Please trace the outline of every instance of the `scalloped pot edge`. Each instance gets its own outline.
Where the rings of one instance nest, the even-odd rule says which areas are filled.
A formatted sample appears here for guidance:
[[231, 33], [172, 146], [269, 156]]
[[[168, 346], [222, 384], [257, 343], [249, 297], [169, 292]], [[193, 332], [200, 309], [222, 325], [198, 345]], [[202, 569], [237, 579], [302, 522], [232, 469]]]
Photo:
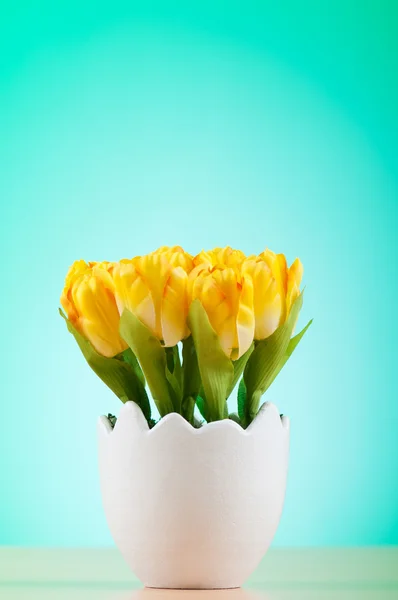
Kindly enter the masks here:
[[128, 401], [122, 408], [114, 430], [106, 417], [100, 417], [98, 424], [100, 478], [103, 503], [109, 528], [117, 546], [134, 573], [147, 587], [198, 589], [215, 589], [240, 587], [257, 566], [267, 550], [277, 529], [282, 512], [287, 478], [290, 426], [288, 417], [281, 418], [275, 404], [265, 403], [252, 423], [246, 430], [232, 420], [215, 421], [196, 430], [178, 413], [167, 414], [150, 430], [139, 406]]
[[183, 427], [188, 431], [195, 435], [203, 435], [211, 431], [218, 431], [226, 428], [235, 429], [240, 435], [250, 435], [261, 428], [262, 421], [266, 420], [276, 427], [280, 425], [282, 430], [289, 432], [290, 428], [290, 418], [284, 415], [281, 417], [277, 408], [273, 403], [267, 402], [263, 404], [256, 417], [248, 427], [244, 429], [237, 423], [231, 419], [226, 419], [209, 423], [204, 425], [200, 428], [195, 428], [189, 423], [179, 413], [170, 413], [160, 419], [151, 430], [139, 406], [134, 401], [127, 401], [122, 407], [114, 429], [105, 414], [99, 417], [99, 429], [103, 431], [106, 435], [116, 435], [122, 424], [127, 423], [138, 432], [142, 432], [151, 435], [155, 435], [162, 427]]

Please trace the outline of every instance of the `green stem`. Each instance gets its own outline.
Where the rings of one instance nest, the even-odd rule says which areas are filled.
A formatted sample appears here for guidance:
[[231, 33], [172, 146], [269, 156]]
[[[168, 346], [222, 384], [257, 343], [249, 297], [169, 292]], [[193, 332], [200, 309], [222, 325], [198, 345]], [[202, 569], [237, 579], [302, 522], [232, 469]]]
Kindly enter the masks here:
[[195, 399], [191, 396], [187, 396], [184, 400], [182, 404], [182, 415], [189, 423], [193, 425], [194, 423], [194, 419]]

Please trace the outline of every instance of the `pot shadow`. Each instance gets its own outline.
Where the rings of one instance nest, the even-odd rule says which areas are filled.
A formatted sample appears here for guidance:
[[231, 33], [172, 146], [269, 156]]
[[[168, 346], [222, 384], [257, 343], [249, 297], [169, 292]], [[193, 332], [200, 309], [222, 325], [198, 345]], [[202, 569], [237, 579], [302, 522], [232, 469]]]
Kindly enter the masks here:
[[212, 590], [182, 590], [168, 589], [145, 588], [143, 589], [134, 591], [129, 600], [271, 600], [270, 596], [264, 592], [250, 590], [239, 588], [234, 589]]

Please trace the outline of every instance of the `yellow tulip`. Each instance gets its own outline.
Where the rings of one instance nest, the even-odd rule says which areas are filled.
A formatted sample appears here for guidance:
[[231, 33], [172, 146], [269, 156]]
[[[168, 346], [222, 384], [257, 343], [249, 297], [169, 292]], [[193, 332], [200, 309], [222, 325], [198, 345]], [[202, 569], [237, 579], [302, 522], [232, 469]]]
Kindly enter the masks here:
[[238, 267], [242, 264], [246, 257], [242, 251], [233, 249], [229, 246], [223, 248], [217, 247], [212, 250], [207, 251], [203, 250], [192, 260], [195, 267], [202, 265], [208, 265], [215, 266], [219, 265], [231, 267]]
[[180, 246], [170, 248], [162, 247], [148, 255], [136, 257], [130, 260], [123, 260], [115, 264], [113, 270], [113, 279], [115, 287], [115, 295], [120, 314], [127, 308], [140, 319], [165, 346], [174, 346], [189, 334], [186, 323], [188, 311], [187, 280], [189, 272], [192, 268], [192, 258]]
[[213, 267], [209, 264], [204, 263], [200, 271], [197, 266], [190, 274], [189, 289], [190, 301], [199, 299], [207, 313], [210, 323], [217, 334], [222, 348], [228, 357], [234, 361], [247, 351], [253, 341], [254, 327], [253, 298], [253, 285], [250, 277], [242, 277], [236, 268], [221, 265]]
[[65, 285], [61, 298], [61, 303], [70, 321], [83, 336], [90, 341], [97, 352], [107, 357], [112, 357], [126, 349], [127, 345], [121, 338], [118, 331], [120, 318], [114, 294], [112, 275], [112, 263], [87, 263], [82, 260], [74, 262], [67, 275]]
[[253, 279], [255, 326], [254, 339], [259, 340], [267, 338], [285, 321], [295, 300], [300, 293], [300, 285], [303, 273], [302, 263], [297, 257], [289, 269], [287, 265], [284, 254], [276, 254], [267, 249], [257, 256], [249, 256], [242, 266], [242, 274]]

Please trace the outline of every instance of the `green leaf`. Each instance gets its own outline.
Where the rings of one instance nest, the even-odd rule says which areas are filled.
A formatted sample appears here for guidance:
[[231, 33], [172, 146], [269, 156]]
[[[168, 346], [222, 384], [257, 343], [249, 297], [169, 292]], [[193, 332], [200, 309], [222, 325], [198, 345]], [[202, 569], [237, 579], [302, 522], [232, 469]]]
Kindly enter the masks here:
[[81, 351], [87, 362], [92, 369], [100, 378], [115, 394], [120, 399], [124, 402], [131, 400], [137, 403], [148, 421], [151, 419], [151, 410], [149, 400], [143, 384], [140, 378], [130, 364], [119, 358], [108, 358], [103, 356], [98, 353], [87, 339], [81, 334], [77, 330], [60, 309], [59, 312], [65, 321], [69, 331], [74, 337]]
[[170, 371], [166, 364], [165, 374], [168, 382], [170, 386], [171, 395], [174, 409], [175, 412], [181, 414], [182, 392], [180, 384], [177, 378], [174, 373]]
[[193, 424], [194, 420], [194, 411], [196, 403], [195, 398], [191, 396], [186, 396], [188, 397], [183, 398], [181, 405], [181, 413], [184, 418], [190, 423]]
[[171, 347], [164, 347], [164, 349], [166, 356], [166, 365], [168, 370], [172, 373], [174, 372], [174, 357], [173, 348]]
[[314, 320], [311, 319], [303, 329], [297, 335], [290, 339], [290, 341], [286, 351], [280, 363], [279, 368], [275, 373], [273, 378], [270, 382], [268, 387], [270, 386], [276, 377], [282, 369], [293, 353], [295, 349], [310, 326]]
[[171, 347], [165, 347], [167, 366], [170, 372], [174, 374], [181, 388], [182, 386], [182, 369], [179, 352], [178, 345]]
[[235, 361], [233, 361], [234, 373], [232, 382], [227, 397], [229, 397], [240, 378], [242, 374], [247, 362], [251, 355], [254, 349], [254, 343], [252, 343], [248, 350], [241, 357]]
[[174, 366], [174, 370], [173, 372], [177, 379], [179, 383], [181, 389], [182, 389], [183, 381], [183, 375], [179, 349], [178, 345], [176, 345], [171, 349], [173, 350]]
[[291, 334], [297, 320], [303, 301], [303, 293], [301, 293], [293, 304], [289, 315], [285, 323], [279, 327], [273, 334], [264, 340], [258, 342], [253, 352], [246, 365], [244, 372], [244, 380], [246, 387], [246, 399], [244, 409], [244, 425], [247, 426], [254, 418], [257, 414], [261, 397], [268, 388], [282, 367], [285, 354], [288, 350]]
[[183, 387], [182, 402], [182, 415], [191, 423], [193, 423], [194, 410], [196, 398], [199, 394], [201, 386], [201, 381], [196, 352], [192, 336], [190, 336], [182, 342], [182, 355], [183, 359], [182, 370]]
[[173, 394], [173, 403], [175, 412], [181, 413], [182, 395], [182, 370], [178, 347], [176, 344], [174, 347], [165, 347], [166, 357], [166, 368], [165, 372], [167, 380], [171, 387]]
[[198, 408], [200, 413], [205, 420], [205, 421], [209, 422], [209, 416], [207, 412], [207, 406], [202, 396], [197, 396], [196, 400], [196, 404]]
[[126, 350], [119, 354], [114, 357], [121, 360], [122, 360], [130, 365], [136, 374], [143, 384], [145, 386], [146, 383], [144, 375], [138, 361], [136, 357], [130, 348], [127, 348]]
[[236, 413], [232, 413], [229, 415], [229, 419], [232, 420], [238, 424], [241, 425], [241, 421], [239, 415]]
[[242, 378], [239, 384], [238, 391], [238, 414], [242, 422], [243, 422], [245, 418], [245, 414], [246, 392], [246, 388], [245, 383], [243, 378]]
[[206, 312], [198, 299], [191, 303], [188, 318], [188, 325], [193, 338], [198, 360], [198, 364], [205, 396], [206, 404], [206, 411], [211, 421], [224, 419], [224, 412], [225, 402], [232, 384], [234, 371], [232, 362], [225, 354], [220, 344], [219, 338], [210, 323]]
[[182, 366], [183, 372], [183, 397], [189, 396], [196, 397], [199, 393], [201, 385], [201, 380], [197, 357], [193, 337], [191, 335], [182, 342], [182, 352], [183, 362]]
[[125, 309], [121, 317], [119, 330], [121, 336], [128, 344], [137, 358], [140, 364], [152, 395], [161, 416], [174, 412], [175, 392], [166, 375], [167, 364], [166, 357], [166, 353], [160, 342], [144, 324], [134, 315], [129, 310]]
[[290, 357], [299, 343], [306, 332], [314, 320], [312, 318], [302, 330], [301, 332], [300, 332], [290, 340], [287, 350], [283, 359], [282, 362], [281, 369]]

